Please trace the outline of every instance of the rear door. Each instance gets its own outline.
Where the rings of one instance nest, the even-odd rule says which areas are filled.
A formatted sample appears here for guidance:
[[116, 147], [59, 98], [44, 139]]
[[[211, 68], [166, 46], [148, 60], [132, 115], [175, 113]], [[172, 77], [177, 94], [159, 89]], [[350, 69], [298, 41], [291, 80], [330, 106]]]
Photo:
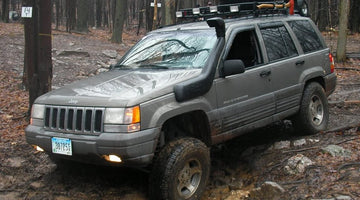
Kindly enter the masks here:
[[276, 109], [276, 114], [273, 119], [278, 120], [284, 117], [297, 111], [301, 97], [302, 91], [299, 81], [300, 76], [303, 70], [304, 58], [299, 57], [299, 47], [296, 47], [287, 28], [283, 22], [272, 22], [270, 23], [265, 23], [259, 24], [259, 26], [264, 42], [267, 58], [272, 71], [271, 89], [274, 93]]

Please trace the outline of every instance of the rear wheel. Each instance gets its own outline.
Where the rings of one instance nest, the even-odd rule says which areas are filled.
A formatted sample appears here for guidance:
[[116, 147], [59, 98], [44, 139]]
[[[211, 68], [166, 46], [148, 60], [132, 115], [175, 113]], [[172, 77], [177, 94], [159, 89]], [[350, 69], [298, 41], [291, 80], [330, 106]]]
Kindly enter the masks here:
[[295, 117], [293, 121], [296, 130], [301, 134], [314, 134], [318, 132], [326, 129], [328, 124], [329, 119], [328, 102], [323, 87], [318, 83], [314, 82], [307, 85], [304, 91], [299, 112]]
[[151, 199], [162, 200], [194, 199], [199, 199], [204, 190], [205, 189], [210, 170], [210, 155], [209, 150], [205, 144], [199, 140], [194, 138], [180, 138], [169, 143], [161, 150], [154, 164], [152, 172], [150, 175], [150, 195]]

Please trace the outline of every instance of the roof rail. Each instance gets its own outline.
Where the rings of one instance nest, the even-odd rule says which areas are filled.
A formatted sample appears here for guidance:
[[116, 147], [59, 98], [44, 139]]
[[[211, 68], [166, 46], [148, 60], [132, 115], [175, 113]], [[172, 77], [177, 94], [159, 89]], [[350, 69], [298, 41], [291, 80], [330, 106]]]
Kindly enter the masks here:
[[278, 14], [282, 14], [287, 15], [289, 12], [289, 8], [294, 5], [290, 2], [292, 1], [287, 2], [283, 1], [269, 2], [259, 2], [255, 1], [253, 2], [249, 2], [228, 4], [222, 5], [201, 7], [182, 9], [176, 12], [176, 17], [179, 19], [184, 19], [205, 20], [214, 17], [230, 18], [234, 18], [248, 16], [252, 16], [257, 17], [261, 15]]

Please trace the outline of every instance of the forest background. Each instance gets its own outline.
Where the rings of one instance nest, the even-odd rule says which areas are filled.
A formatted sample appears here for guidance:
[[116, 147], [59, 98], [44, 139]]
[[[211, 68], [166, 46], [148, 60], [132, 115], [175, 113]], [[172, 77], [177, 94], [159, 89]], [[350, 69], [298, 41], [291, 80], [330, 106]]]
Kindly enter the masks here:
[[[175, 12], [180, 9], [185, 8], [192, 8], [198, 6], [205, 6], [209, 4], [216, 5], [224, 3], [229, 3], [229, 0], [51, 0], [52, 14], [51, 20], [57, 30], [63, 27], [69, 32], [73, 31], [88, 32], [89, 28], [106, 28], [110, 31], [114, 31], [114, 24], [116, 21], [116, 17], [120, 16], [120, 19], [124, 25], [125, 29], [135, 28], [142, 29], [149, 31], [160, 26], [171, 24], [175, 23]], [[339, 9], [341, 0], [308, 0], [310, 17], [314, 21], [321, 31], [336, 29], [339, 19]], [[2, 21], [7, 22], [12, 19], [9, 16], [9, 12], [15, 11], [20, 15], [22, 6], [26, 0], [0, 0], [1, 4], [1, 15]], [[350, 0], [351, 7], [349, 13], [349, 30], [352, 32], [360, 32], [360, 1], [356, 0]], [[156, 17], [153, 16], [156, 11]], [[235, 0], [234, 2], [240, 2]]]

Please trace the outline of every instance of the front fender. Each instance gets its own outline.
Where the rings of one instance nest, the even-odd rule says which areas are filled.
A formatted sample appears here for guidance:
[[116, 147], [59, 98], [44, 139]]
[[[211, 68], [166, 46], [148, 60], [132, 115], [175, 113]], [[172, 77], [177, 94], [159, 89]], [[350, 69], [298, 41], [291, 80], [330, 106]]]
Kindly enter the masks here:
[[161, 127], [167, 120], [179, 115], [190, 112], [195, 111], [202, 111], [206, 113], [213, 109], [211, 105], [204, 96], [200, 96], [195, 99], [190, 100], [183, 102], [177, 102], [174, 93], [161, 97], [148, 102], [141, 105], [142, 112], [141, 121], [141, 126], [145, 128]]

